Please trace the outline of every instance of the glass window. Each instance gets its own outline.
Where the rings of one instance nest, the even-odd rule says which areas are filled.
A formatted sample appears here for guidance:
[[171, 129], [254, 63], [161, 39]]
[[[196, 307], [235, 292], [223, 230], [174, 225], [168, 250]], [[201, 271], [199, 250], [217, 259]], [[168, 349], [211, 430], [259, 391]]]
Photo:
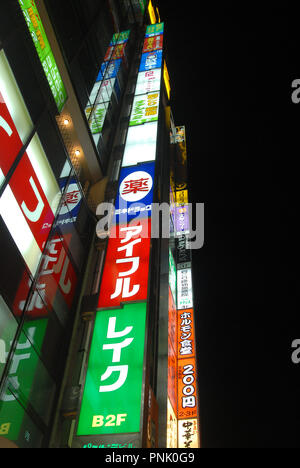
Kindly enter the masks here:
[[47, 321], [45, 320], [38, 320], [25, 323], [17, 344], [10, 366], [8, 377], [0, 398], [1, 405], [0, 414], [0, 425], [9, 422], [11, 425], [11, 431], [15, 433], [19, 432], [21, 427], [23, 414], [20, 414], [20, 402], [25, 410], [31, 406], [45, 424], [48, 424], [55, 390], [55, 384], [40, 359], [35, 348], [41, 348], [44, 339]]
[[11, 344], [15, 336], [17, 329], [18, 324], [6, 304], [1, 295], [0, 297], [0, 381], [1, 379], [6, 362], [7, 354], [9, 352]]

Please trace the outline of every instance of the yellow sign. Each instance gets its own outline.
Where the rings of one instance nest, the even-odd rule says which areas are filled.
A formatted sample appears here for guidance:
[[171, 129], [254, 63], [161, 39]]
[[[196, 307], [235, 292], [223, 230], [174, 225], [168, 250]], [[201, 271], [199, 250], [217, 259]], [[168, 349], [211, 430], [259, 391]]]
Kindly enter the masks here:
[[170, 79], [166, 63], [164, 60], [164, 72], [163, 70], [164, 81], [168, 97], [169, 100], [170, 98], [171, 87], [170, 84]]
[[152, 1], [150, 0], [149, 2], [148, 11], [151, 23], [151, 24], [155, 24], [157, 21], [156, 22], [156, 17], [154, 8], [152, 4]]
[[188, 203], [188, 190], [184, 190], [180, 191], [177, 191], [176, 194], [176, 201], [177, 205], [187, 205]]

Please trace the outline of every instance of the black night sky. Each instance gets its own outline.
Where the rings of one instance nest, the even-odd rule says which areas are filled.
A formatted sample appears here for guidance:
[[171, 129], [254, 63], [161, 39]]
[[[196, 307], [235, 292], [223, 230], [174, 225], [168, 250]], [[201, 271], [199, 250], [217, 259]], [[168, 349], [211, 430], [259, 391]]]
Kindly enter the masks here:
[[299, 180], [298, 165], [300, 142], [300, 105], [291, 103], [292, 81], [300, 77], [300, 37], [299, 16], [291, 7], [277, 8], [271, 2], [266, 10], [252, 2], [243, 11], [236, 9], [230, 1], [221, 9], [216, 4], [204, 9], [201, 2], [177, 2], [161, 0], [158, 4], [165, 27], [168, 66], [172, 85], [172, 110], [176, 125], [186, 125], [189, 164], [191, 202], [205, 202], [205, 247], [193, 253], [195, 306], [198, 337], [198, 381], [200, 393], [200, 411], [203, 447], [264, 448], [300, 446], [300, 366], [291, 362], [291, 342], [300, 337], [299, 284]]

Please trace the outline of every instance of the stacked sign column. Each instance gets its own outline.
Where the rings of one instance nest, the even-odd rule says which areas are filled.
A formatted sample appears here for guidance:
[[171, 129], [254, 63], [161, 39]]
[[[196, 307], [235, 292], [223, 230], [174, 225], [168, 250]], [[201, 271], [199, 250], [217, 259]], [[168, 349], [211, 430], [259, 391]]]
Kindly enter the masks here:
[[[178, 338], [177, 347], [177, 371], [178, 393], [178, 448], [198, 448], [199, 442], [197, 388], [196, 360], [193, 293], [192, 282], [192, 271], [191, 252], [187, 247], [188, 236], [190, 232], [188, 194], [187, 185], [181, 181], [176, 187], [175, 204], [175, 222], [177, 269], [177, 334]], [[177, 142], [182, 144], [186, 153], [184, 128], [181, 127], [177, 129]]]
[[147, 30], [129, 125], [122, 166], [119, 179], [118, 194], [115, 205], [115, 214], [110, 234], [101, 284], [96, 318], [77, 432], [77, 436], [88, 436], [99, 446], [109, 448], [115, 445], [137, 447], [142, 445], [142, 387], [145, 380], [144, 364], [151, 236], [151, 217], [155, 183], [155, 167], [160, 96], [163, 33], [163, 25], [157, 25], [157, 30], [151, 26]]

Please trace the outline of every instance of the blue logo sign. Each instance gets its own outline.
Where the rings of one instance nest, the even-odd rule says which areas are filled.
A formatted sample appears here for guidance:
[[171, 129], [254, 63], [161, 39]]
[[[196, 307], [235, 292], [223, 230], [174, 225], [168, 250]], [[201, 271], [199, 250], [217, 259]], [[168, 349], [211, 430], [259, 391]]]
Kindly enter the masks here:
[[149, 52], [142, 54], [142, 56], [141, 63], [139, 71], [146, 71], [157, 68], [161, 68], [162, 66], [162, 50], [158, 50], [156, 51]]
[[120, 176], [118, 195], [116, 201], [115, 212], [116, 218], [116, 222], [129, 222], [137, 217], [143, 218], [151, 216], [153, 199], [155, 168], [155, 163], [147, 163], [132, 167], [122, 168]]

